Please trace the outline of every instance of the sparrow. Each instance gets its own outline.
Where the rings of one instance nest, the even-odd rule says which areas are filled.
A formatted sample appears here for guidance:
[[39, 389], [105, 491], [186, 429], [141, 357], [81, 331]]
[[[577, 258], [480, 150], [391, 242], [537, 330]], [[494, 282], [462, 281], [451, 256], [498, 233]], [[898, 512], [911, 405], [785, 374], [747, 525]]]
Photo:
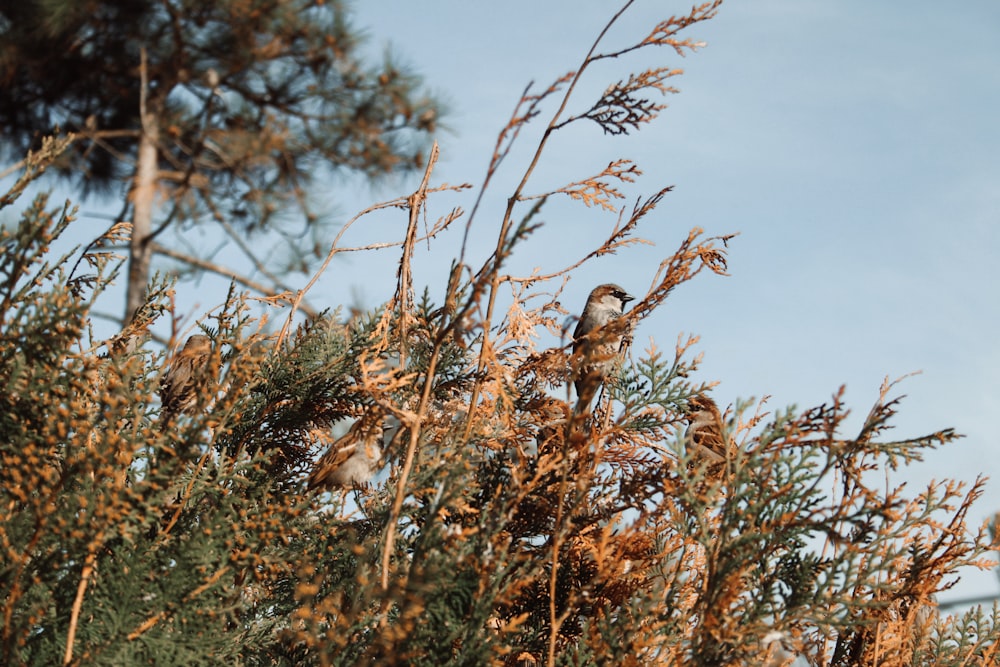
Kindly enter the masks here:
[[607, 375], [613, 371], [630, 336], [617, 333], [608, 332], [595, 338], [589, 335], [623, 314], [625, 305], [634, 298], [618, 285], [610, 283], [597, 286], [589, 295], [585, 307], [574, 331], [573, 354], [582, 356], [582, 363], [574, 381], [578, 398], [577, 411], [587, 409]]
[[685, 445], [689, 454], [695, 459], [705, 461], [711, 464], [718, 464], [726, 461], [729, 447], [728, 440], [723, 431], [723, 423], [720, 411], [715, 403], [710, 397], [702, 395], [695, 395], [687, 400], [687, 412], [686, 417], [688, 424], [685, 434]]
[[[189, 337], [181, 350], [174, 355], [160, 381], [159, 394], [162, 406], [161, 419], [164, 423], [177, 414], [192, 413], [196, 406], [198, 393], [197, 384], [205, 379], [211, 351], [211, 339], [205, 335], [197, 334]], [[217, 369], [208, 369], [213, 376]]]
[[380, 468], [385, 435], [384, 416], [382, 410], [372, 409], [357, 420], [345, 434], [332, 443], [329, 449], [315, 464], [307, 482], [307, 490], [319, 488], [350, 488], [366, 484]]

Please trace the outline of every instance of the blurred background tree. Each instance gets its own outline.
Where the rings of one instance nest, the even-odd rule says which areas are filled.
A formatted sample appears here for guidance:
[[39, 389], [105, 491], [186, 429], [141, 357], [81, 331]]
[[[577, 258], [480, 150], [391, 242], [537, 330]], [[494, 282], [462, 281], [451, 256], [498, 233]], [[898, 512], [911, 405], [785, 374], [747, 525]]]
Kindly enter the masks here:
[[[194, 244], [158, 244], [161, 233], [182, 226], [214, 222], [269, 282], [263, 289], [285, 291], [280, 273], [305, 269], [323, 248], [321, 204], [310, 198], [310, 186], [341, 168], [371, 177], [421, 166], [428, 138], [436, 127], [440, 106], [419, 89], [419, 80], [388, 58], [373, 67], [359, 60], [360, 32], [350, 24], [343, 2], [284, 0], [234, 2], [224, 0], [28, 0], [0, 5], [0, 122], [6, 157], [15, 161], [57, 129], [75, 133], [78, 139], [53, 167], [86, 193], [114, 193], [116, 184], [126, 184], [117, 220], [131, 220], [126, 319], [142, 304], [153, 256], [163, 253], [197, 270], [219, 268], [199, 256]], [[283, 252], [262, 258], [244, 239], [256, 233], [276, 234]]]

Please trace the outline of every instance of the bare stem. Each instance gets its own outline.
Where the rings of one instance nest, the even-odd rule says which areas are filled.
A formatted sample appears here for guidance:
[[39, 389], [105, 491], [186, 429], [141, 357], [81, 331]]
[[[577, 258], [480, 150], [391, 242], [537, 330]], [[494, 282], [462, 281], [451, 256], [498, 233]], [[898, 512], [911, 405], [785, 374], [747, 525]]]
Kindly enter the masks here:
[[64, 656], [63, 665], [71, 664], [73, 656], [73, 647], [83, 600], [89, 582], [96, 568], [96, 556], [97, 546], [94, 542], [89, 550], [83, 567], [79, 584], [72, 608]]
[[[420, 421], [426, 413], [441, 343], [436, 344], [427, 369], [415, 423], [409, 425], [410, 437], [402, 469], [397, 482], [396, 493], [386, 530], [382, 563], [381, 584], [384, 591], [388, 589], [389, 572], [396, 527], [406, 493], [406, 485], [413, 466], [420, 430]], [[415, 235], [416, 226], [419, 212], [426, 197], [428, 182], [439, 153], [438, 146], [435, 141], [421, 185], [415, 193], [408, 198], [410, 217], [400, 268], [397, 296], [400, 309], [401, 342], [400, 347], [400, 367], [405, 368], [406, 319], [409, 311], [403, 307], [408, 304], [408, 295], [411, 279], [409, 262]]]

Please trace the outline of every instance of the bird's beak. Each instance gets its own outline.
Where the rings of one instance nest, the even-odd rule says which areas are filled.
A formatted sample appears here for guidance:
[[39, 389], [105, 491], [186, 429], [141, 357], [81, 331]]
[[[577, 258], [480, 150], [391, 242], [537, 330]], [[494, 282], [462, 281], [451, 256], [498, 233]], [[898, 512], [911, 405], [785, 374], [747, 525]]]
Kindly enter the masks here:
[[635, 299], [636, 298], [631, 295], [626, 293], [624, 295], [620, 297], [622, 302], [626, 303]]

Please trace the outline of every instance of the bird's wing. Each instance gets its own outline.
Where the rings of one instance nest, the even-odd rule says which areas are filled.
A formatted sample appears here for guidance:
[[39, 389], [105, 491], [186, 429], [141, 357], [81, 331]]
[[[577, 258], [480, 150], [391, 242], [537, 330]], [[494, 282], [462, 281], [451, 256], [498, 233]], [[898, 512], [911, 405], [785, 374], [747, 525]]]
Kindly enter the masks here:
[[195, 390], [193, 372], [194, 368], [193, 360], [179, 356], [173, 363], [161, 379], [160, 386], [160, 395], [164, 408], [168, 410], [183, 409], [183, 405], [192, 395]]
[[306, 487], [311, 490], [320, 487], [330, 485], [331, 477], [356, 453], [359, 442], [344, 443], [342, 438], [337, 440], [323, 456], [318, 460], [310, 474]]

